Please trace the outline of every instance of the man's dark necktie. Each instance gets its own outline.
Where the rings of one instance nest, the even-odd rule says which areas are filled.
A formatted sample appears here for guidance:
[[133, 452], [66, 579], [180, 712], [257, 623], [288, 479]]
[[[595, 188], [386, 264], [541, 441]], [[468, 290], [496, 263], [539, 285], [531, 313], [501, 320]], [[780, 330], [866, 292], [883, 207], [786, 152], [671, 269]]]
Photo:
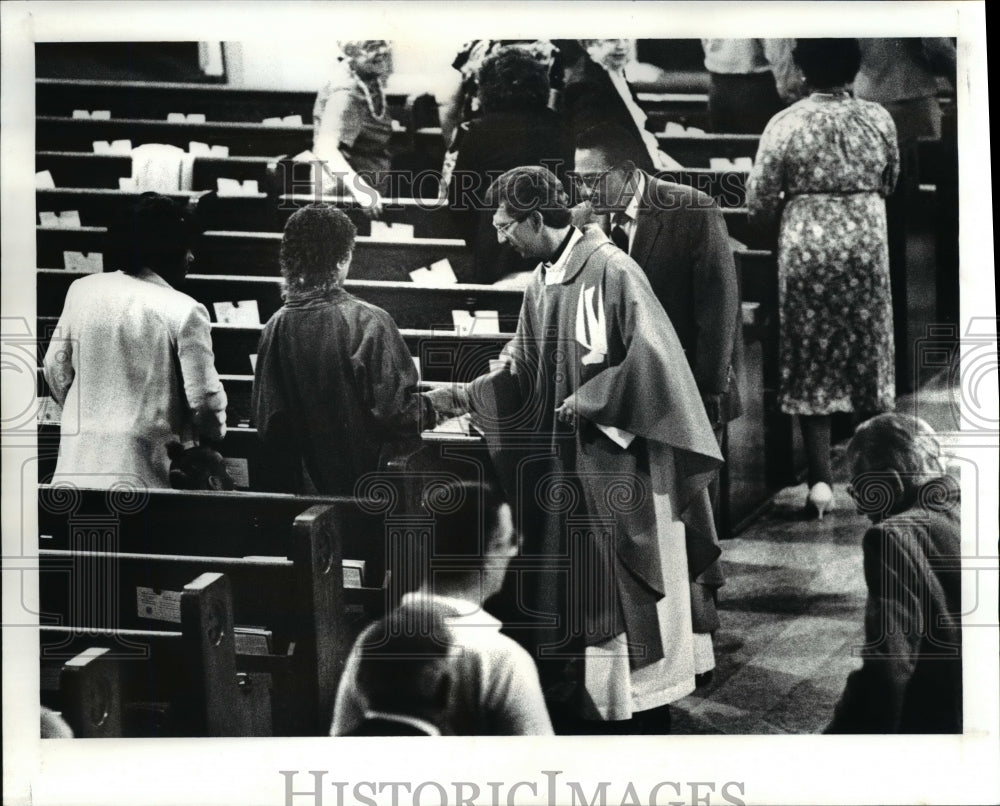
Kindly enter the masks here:
[[629, 251], [629, 238], [627, 233], [620, 223], [620, 217], [616, 216], [615, 221], [610, 233], [610, 237], [612, 241], [616, 246], [627, 254]]

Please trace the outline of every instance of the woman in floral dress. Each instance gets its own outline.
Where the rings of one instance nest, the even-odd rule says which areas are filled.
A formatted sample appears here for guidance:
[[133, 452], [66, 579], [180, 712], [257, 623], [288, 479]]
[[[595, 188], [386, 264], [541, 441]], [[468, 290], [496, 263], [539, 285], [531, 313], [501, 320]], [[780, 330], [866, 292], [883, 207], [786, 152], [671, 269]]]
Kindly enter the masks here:
[[774, 116], [763, 133], [746, 192], [751, 220], [767, 227], [780, 217], [778, 264], [780, 320], [780, 401], [783, 412], [799, 415], [806, 447], [809, 491], [807, 508], [820, 517], [832, 502], [830, 455], [830, 415], [836, 412], [875, 413], [894, 408], [894, 348], [884, 197], [893, 190], [900, 166], [895, 126], [888, 112], [878, 104], [854, 99], [847, 88], [858, 70], [860, 53], [855, 39], [799, 39], [793, 54], [813, 94]]

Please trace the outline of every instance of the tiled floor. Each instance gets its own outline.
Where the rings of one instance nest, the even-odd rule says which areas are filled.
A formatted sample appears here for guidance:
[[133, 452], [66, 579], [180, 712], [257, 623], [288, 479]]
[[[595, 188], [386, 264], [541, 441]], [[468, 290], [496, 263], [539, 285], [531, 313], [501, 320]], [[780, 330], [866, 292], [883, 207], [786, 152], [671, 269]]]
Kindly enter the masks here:
[[[869, 521], [855, 512], [845, 489], [847, 477], [841, 444], [834, 450], [835, 506], [821, 521], [803, 521], [797, 516], [806, 498], [806, 485], [786, 489], [776, 498], [774, 508], [742, 534], [723, 543], [723, 562], [727, 580], [719, 599], [721, 626], [715, 637], [717, 666], [711, 683], [672, 706], [672, 734], [800, 734], [821, 732], [831, 717], [849, 672], [861, 665], [853, 650], [863, 642], [863, 614], [866, 592], [862, 566], [861, 539]], [[898, 400], [898, 411], [917, 411], [939, 431], [955, 430], [954, 397], [942, 383], [932, 381], [917, 395]]]

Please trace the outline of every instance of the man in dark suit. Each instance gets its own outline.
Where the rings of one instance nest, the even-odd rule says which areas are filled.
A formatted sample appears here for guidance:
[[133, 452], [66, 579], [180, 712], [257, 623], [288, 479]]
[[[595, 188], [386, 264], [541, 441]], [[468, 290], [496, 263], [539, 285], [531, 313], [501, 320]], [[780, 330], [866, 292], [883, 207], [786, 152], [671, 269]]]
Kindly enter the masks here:
[[738, 284], [732, 248], [721, 211], [710, 196], [687, 186], [660, 180], [637, 167], [629, 132], [612, 127], [592, 128], [578, 136], [575, 157], [575, 176], [584, 202], [573, 209], [576, 226], [599, 225], [645, 272], [655, 294], [666, 311], [682, 345], [718, 440], [723, 441], [725, 423], [738, 417], [742, 410], [735, 380], [742, 326]]

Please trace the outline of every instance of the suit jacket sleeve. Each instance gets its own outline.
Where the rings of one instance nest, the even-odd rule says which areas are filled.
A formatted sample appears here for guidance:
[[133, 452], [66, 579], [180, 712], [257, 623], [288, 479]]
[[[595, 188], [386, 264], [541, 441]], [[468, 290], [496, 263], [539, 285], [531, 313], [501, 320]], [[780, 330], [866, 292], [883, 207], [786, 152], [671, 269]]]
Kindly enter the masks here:
[[715, 206], [697, 211], [698, 225], [692, 245], [694, 282], [693, 287], [697, 340], [694, 374], [699, 390], [704, 394], [723, 394], [727, 390], [740, 304], [735, 264], [727, 230], [721, 210]]

